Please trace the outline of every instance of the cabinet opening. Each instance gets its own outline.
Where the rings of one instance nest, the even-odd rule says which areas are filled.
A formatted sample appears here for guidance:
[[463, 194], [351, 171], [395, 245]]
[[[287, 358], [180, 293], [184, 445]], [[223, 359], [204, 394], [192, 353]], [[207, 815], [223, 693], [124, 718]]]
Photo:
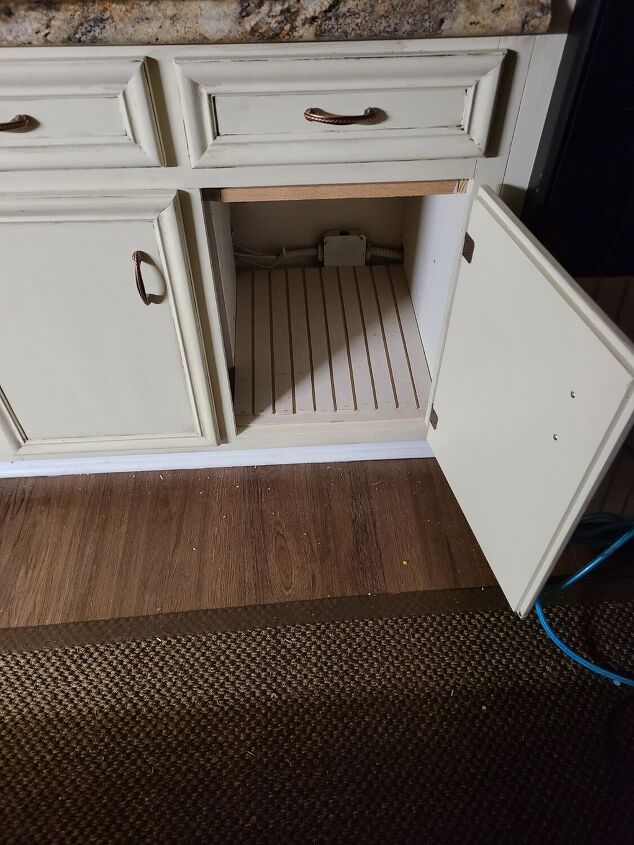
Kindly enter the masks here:
[[261, 425], [321, 422], [412, 420], [425, 418], [433, 375], [436, 369], [449, 293], [461, 244], [468, 199], [462, 192], [414, 195], [412, 189], [384, 190], [384, 194], [321, 199], [285, 199], [289, 189], [234, 189], [282, 192], [269, 199], [265, 193], [237, 195], [231, 203], [213, 193], [205, 197], [212, 252], [215, 257], [225, 345], [231, 373], [235, 416], [238, 430]]

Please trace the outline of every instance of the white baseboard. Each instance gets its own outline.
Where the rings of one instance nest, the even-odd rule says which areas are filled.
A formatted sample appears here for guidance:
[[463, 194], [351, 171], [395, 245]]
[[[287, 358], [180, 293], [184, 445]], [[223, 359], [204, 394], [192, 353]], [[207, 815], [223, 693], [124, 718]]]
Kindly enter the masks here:
[[434, 457], [427, 440], [398, 442], [259, 449], [240, 449], [154, 454], [135, 454], [108, 456], [23, 460], [8, 462], [0, 462], [0, 478], [148, 471], [285, 464], [320, 463]]

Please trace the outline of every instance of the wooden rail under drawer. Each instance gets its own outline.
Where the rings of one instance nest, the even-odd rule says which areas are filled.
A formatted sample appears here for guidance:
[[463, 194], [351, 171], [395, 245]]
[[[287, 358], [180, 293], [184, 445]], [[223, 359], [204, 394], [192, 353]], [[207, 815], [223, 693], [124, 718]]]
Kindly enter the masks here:
[[365, 183], [273, 186], [233, 187], [206, 190], [204, 194], [206, 199], [227, 202], [290, 201], [300, 200], [419, 196], [462, 193], [466, 192], [468, 184], [467, 179], [453, 179], [451, 180]]

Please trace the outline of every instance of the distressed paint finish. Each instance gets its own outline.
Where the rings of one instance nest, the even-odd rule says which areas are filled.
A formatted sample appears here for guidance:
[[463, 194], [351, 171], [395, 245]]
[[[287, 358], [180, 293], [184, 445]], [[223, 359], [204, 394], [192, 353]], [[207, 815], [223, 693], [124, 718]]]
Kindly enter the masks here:
[[545, 32], [550, 24], [551, 3], [544, 0], [131, 0], [44, 0], [37, 2], [22, 0], [0, 0], [0, 46], [187, 44], [404, 38], [531, 34]]

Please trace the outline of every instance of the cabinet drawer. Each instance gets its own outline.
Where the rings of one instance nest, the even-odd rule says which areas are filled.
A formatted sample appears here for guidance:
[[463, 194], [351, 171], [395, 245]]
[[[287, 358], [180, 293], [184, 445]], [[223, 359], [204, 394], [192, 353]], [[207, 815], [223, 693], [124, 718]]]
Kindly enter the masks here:
[[[80, 58], [9, 60], [0, 62], [0, 123], [4, 125], [0, 135], [0, 170], [62, 169], [102, 167], [139, 167], [156, 166], [162, 163], [161, 147], [146, 72], [145, 59], [137, 58], [88, 59]], [[27, 125], [11, 128], [14, 117], [28, 116]]]
[[[478, 157], [484, 155], [504, 51], [482, 51], [371, 57], [306, 58], [210, 59], [176, 60], [192, 167], [244, 165], [359, 162]], [[308, 121], [303, 112], [314, 108], [333, 115], [360, 116], [369, 108], [377, 113], [369, 121], [340, 126]]]

